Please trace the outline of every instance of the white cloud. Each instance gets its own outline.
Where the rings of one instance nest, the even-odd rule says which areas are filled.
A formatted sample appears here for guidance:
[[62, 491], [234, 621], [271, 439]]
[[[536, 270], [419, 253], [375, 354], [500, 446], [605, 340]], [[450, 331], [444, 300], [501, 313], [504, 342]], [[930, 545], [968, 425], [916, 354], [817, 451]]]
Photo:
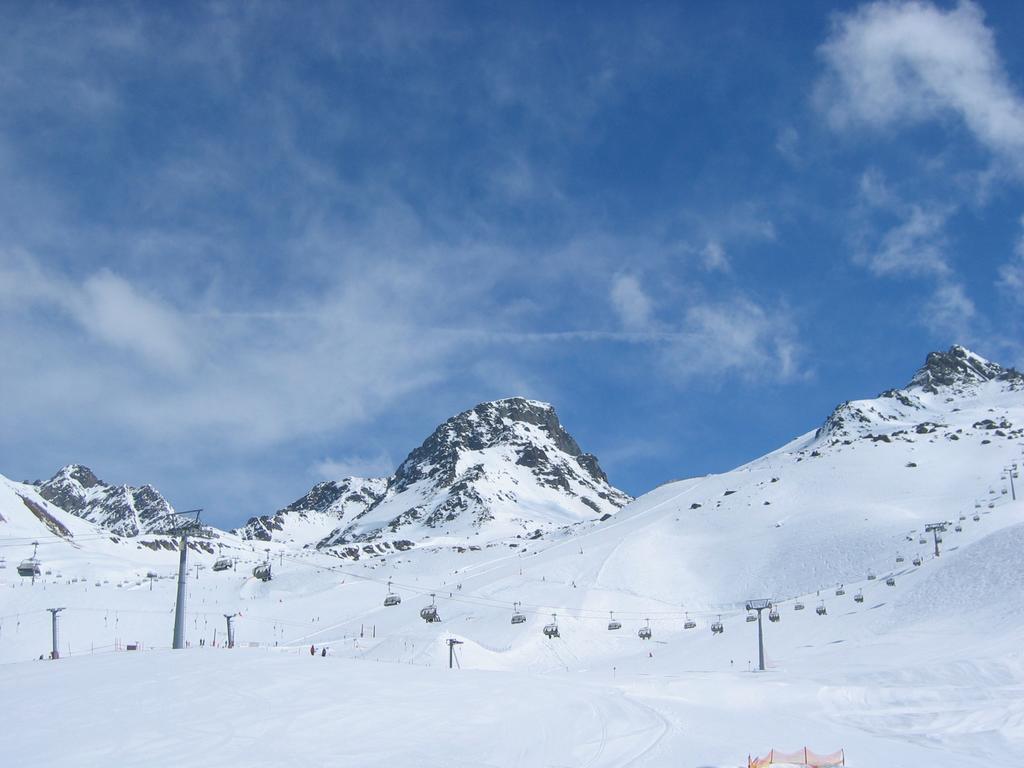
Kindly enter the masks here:
[[337, 480], [347, 477], [382, 477], [389, 476], [395, 469], [395, 465], [387, 451], [382, 451], [369, 456], [359, 455], [354, 455], [337, 458], [325, 458], [315, 463], [311, 469], [314, 475], [324, 480]]
[[724, 272], [730, 270], [730, 263], [723, 246], [718, 240], [709, 240], [701, 252], [704, 269], [708, 271], [717, 271]]
[[645, 330], [651, 321], [652, 304], [650, 299], [635, 276], [619, 274], [613, 278], [610, 293], [611, 302], [624, 327], [629, 330]]
[[1024, 304], [1024, 215], [1020, 220], [1021, 232], [1014, 249], [1013, 257], [999, 269], [999, 279], [996, 285], [1019, 303]]
[[980, 6], [965, 0], [947, 11], [927, 2], [875, 2], [836, 17], [830, 37], [819, 49], [829, 69], [818, 88], [818, 97], [834, 127], [844, 128], [858, 124], [880, 127], [957, 116], [982, 146], [1015, 164], [1017, 172], [1024, 172], [1024, 101], [1008, 78]]
[[24, 310], [34, 306], [57, 311], [70, 318], [94, 340], [109, 346], [129, 351], [143, 358], [153, 368], [179, 372], [186, 370], [191, 361], [190, 336], [185, 320], [172, 309], [156, 298], [142, 294], [124, 279], [107, 271], [101, 271], [78, 283], [64, 276], [49, 273], [24, 251], [0, 253], [0, 297], [6, 296]]
[[905, 211], [900, 222], [884, 233], [874, 248], [858, 257], [874, 274], [881, 276], [904, 275], [918, 276], [925, 275], [947, 275], [950, 270], [947, 260], [946, 251], [945, 225], [948, 215], [945, 211], [924, 208], [918, 205], [911, 205]]
[[859, 184], [859, 204], [856, 211], [860, 224], [854, 229], [857, 242], [854, 260], [877, 276], [932, 277], [945, 277], [951, 273], [947, 251], [946, 224], [952, 209], [932, 203], [911, 203], [904, 200], [892, 189], [883, 174], [875, 167], [862, 174]]
[[[111, 345], [137, 353], [155, 367], [184, 372], [191, 363], [189, 335], [185, 321], [173, 310], [157, 299], [143, 295], [124, 279], [105, 271], [88, 277], [82, 286], [80, 292], [69, 298], [68, 305], [77, 321], [96, 338]], [[192, 344], [197, 342], [193, 336]]]
[[800, 152], [800, 135], [794, 126], [785, 126], [778, 131], [776, 137], [775, 148], [778, 153], [789, 162], [795, 164], [801, 163], [802, 159]]
[[678, 377], [685, 379], [735, 375], [748, 380], [784, 381], [807, 375], [800, 367], [801, 352], [795, 327], [788, 313], [782, 309], [770, 310], [745, 297], [738, 296], [726, 302], [696, 304], [687, 309], [681, 331], [673, 342], [666, 347], [665, 362]]
[[942, 281], [937, 285], [930, 299], [926, 301], [922, 309], [922, 322], [934, 335], [944, 337], [957, 342], [968, 341], [972, 338], [972, 322], [977, 314], [974, 302], [968, 297], [962, 285], [958, 283]]

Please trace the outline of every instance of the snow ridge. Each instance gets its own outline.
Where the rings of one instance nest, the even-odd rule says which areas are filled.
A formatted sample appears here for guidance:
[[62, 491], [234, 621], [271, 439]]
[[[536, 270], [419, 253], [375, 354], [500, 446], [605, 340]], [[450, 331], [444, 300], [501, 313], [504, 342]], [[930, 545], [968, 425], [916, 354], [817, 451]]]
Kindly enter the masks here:
[[387, 483], [386, 493], [360, 514], [334, 530], [317, 545], [326, 547], [400, 537], [419, 540], [440, 532], [458, 538], [479, 535], [485, 527], [488, 534], [498, 536], [533, 534], [612, 514], [631, 500], [628, 495], [611, 486], [595, 455], [583, 452], [573, 437], [563, 428], [551, 404], [515, 397], [480, 404], [445, 421], [405, 459]]
[[135, 487], [124, 485], [110, 485], [97, 478], [90, 468], [77, 464], [71, 464], [62, 468], [48, 480], [36, 485], [40, 496], [63, 510], [96, 524], [120, 536], [133, 537], [145, 533], [168, 533], [176, 524], [175, 518], [165, 519], [176, 511], [151, 484]]

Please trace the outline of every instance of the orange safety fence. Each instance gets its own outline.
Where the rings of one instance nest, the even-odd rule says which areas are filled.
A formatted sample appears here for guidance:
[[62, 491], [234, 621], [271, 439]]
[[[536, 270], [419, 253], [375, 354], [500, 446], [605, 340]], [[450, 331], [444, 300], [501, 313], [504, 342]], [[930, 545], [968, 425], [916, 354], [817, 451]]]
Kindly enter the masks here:
[[829, 754], [818, 754], [805, 747], [794, 752], [784, 752], [773, 748], [766, 757], [756, 758], [748, 758], [748, 768], [761, 768], [772, 765], [789, 765], [806, 766], [810, 768], [834, 768], [838, 766], [845, 766], [845, 755], [842, 749]]

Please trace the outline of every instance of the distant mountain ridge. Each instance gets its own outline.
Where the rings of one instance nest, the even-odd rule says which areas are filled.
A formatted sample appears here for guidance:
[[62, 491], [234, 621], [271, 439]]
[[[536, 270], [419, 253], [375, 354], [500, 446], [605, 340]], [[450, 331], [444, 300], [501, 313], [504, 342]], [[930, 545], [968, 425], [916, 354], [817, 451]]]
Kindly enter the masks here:
[[342, 547], [356, 553], [360, 548], [378, 552], [406, 548], [420, 541], [450, 535], [462, 541], [485, 532], [489, 536], [525, 536], [613, 514], [632, 499], [609, 482], [596, 457], [584, 451], [562, 425], [551, 404], [515, 397], [480, 404], [446, 420], [417, 448], [412, 451], [390, 478], [346, 478], [316, 485], [309, 493], [273, 515], [251, 519], [236, 533], [252, 539], [293, 540], [314, 528], [308, 522], [336, 521], [315, 543], [319, 548]]
[[317, 543], [345, 521], [352, 520], [382, 498], [387, 488], [388, 478], [369, 478], [349, 477], [335, 481], [327, 481], [316, 484], [310, 491], [295, 501], [271, 515], [252, 517], [243, 526], [231, 532], [245, 539], [288, 542], [303, 546]]
[[[346, 478], [318, 483], [300, 498], [272, 514], [253, 517], [232, 532], [243, 539], [380, 554], [427, 542], [459, 545], [502, 538], [529, 538], [614, 514], [632, 498], [610, 484], [596, 457], [582, 450], [549, 403], [514, 397], [480, 404], [444, 421], [386, 478]], [[976, 440], [983, 444], [1024, 439], [1024, 429], [1007, 409], [1024, 388], [1024, 374], [988, 360], [956, 344], [945, 352], [931, 352], [904, 388], [887, 390], [874, 399], [847, 401], [836, 407], [817, 431], [800, 439], [799, 455], [809, 458], [859, 442], [875, 443]], [[88, 467], [71, 463], [46, 481], [33, 483], [43, 500], [121, 536], [169, 533], [175, 525], [173, 506], [152, 486], [111, 485], [99, 479]]]
[[168, 533], [178, 522], [173, 516], [175, 511], [168, 501], [150, 484], [136, 487], [126, 485], [110, 485], [97, 478], [90, 468], [78, 464], [64, 466], [47, 481], [36, 484], [39, 494], [45, 499], [63, 510], [101, 526], [115, 534], [128, 537], [149, 533]]
[[[1019, 439], [1024, 436], [1024, 425], [1015, 425], [999, 407], [1000, 400], [1024, 389], [1024, 374], [990, 361], [960, 345], [955, 345], [946, 352], [931, 352], [905, 388], [887, 390], [874, 399], [847, 401], [838, 405], [814, 435], [818, 448], [848, 444], [857, 440], [870, 440], [875, 442], [914, 441], [918, 435], [937, 435], [947, 440], [956, 441], [981, 433], [984, 440], [1003, 439]], [[989, 402], [992, 407], [986, 410], [993, 418], [971, 418], [964, 422], [963, 413], [974, 413], [979, 401]]]

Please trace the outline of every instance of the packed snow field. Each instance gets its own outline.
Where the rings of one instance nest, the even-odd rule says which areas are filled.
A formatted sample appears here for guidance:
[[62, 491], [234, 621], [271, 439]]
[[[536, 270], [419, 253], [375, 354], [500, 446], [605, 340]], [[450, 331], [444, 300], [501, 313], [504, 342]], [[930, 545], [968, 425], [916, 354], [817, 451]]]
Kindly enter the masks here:
[[[955, 394], [923, 391], [846, 404], [819, 430], [732, 472], [666, 484], [611, 515], [532, 538], [475, 536], [476, 529], [443, 531], [403, 552], [352, 561], [323, 550], [222, 536], [208, 550], [189, 551], [187, 650], [170, 651], [178, 552], [116, 536], [47, 503], [32, 485], [0, 481], [0, 553], [8, 560], [0, 575], [0, 694], [7, 703], [2, 753], [12, 764], [79, 765], [741, 766], [749, 755], [807, 747], [822, 754], [843, 748], [849, 767], [1024, 765], [1024, 571], [1017, 566], [1024, 543], [1024, 501], [1014, 500], [1024, 406], [1021, 390], [991, 381]], [[746, 599], [771, 598], [778, 618], [763, 614], [767, 671], [758, 673], [757, 622], [747, 620]], [[62, 607], [59, 662], [48, 663], [52, 607]], [[39, 579], [18, 577], [16, 562], [31, 555], [38, 540]], [[235, 614], [236, 648], [225, 649], [225, 614]], [[948, 521], [936, 558], [928, 523]], [[273, 579], [257, 581], [251, 569], [268, 559]], [[211, 565], [221, 556], [238, 558], [232, 569], [214, 573]], [[419, 610], [434, 603], [441, 621], [425, 623]], [[454, 639], [457, 668], [449, 670], [449, 639]], [[388, 593], [402, 600], [386, 608]]]

